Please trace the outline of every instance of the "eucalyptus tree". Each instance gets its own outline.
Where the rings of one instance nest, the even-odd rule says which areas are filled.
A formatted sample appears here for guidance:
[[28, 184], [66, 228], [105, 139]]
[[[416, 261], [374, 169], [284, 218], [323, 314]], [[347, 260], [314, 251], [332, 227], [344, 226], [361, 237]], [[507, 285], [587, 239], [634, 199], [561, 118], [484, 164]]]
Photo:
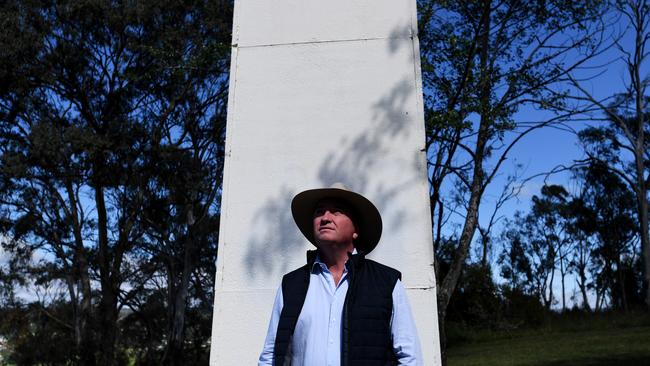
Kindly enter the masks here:
[[608, 293], [611, 307], [628, 311], [631, 305], [637, 305], [642, 302], [641, 290], [640, 286], [629, 285], [634, 283], [636, 277], [633, 273], [633, 268], [639, 257], [635, 246], [638, 245], [640, 228], [634, 214], [634, 194], [627, 184], [604, 164], [596, 161], [580, 171], [580, 175], [584, 181], [584, 190], [572, 213], [577, 227], [584, 235], [593, 237], [591, 251], [592, 259], [589, 266], [592, 274], [597, 297], [596, 308], [601, 308], [602, 301]]
[[[438, 306], [440, 326], [443, 330], [447, 305], [455, 288], [478, 224], [479, 207], [484, 203], [484, 192], [499, 172], [513, 147], [527, 134], [566, 117], [562, 115], [540, 121], [517, 117], [517, 112], [529, 108], [544, 108], [561, 102], [564, 97], [550, 91], [569, 71], [592, 57], [604, 25], [601, 17], [602, 7], [600, 2], [547, 1], [541, 2], [503, 1], [420, 1], [419, 35], [421, 44], [428, 154], [431, 185], [431, 202], [437, 243], [449, 211], [462, 211], [462, 227], [452, 263], [444, 277], [438, 278]], [[463, 195], [461, 207], [448, 207], [444, 198], [446, 189], [455, 179]]]
[[525, 217], [522, 212], [516, 212], [513, 218], [506, 221], [504, 225], [507, 229], [502, 232], [500, 239], [502, 250], [496, 262], [500, 267], [500, 275], [507, 281], [506, 284], [510, 291], [524, 293], [530, 292], [531, 286], [533, 282], [533, 258], [530, 258], [528, 249], [530, 243], [526, 234], [525, 227]]
[[559, 185], [544, 185], [541, 190], [541, 196], [533, 196], [533, 204], [530, 213], [534, 219], [539, 239], [544, 240], [548, 248], [548, 266], [551, 273], [549, 287], [549, 297], [544, 301], [548, 309], [553, 300], [553, 285], [555, 270], [559, 269], [560, 276], [562, 303], [562, 310], [566, 310], [566, 285], [565, 281], [569, 268], [569, 261], [570, 255], [573, 251], [574, 238], [571, 234], [572, 229], [571, 222], [568, 216], [570, 196], [564, 187]]
[[[517, 212], [512, 220], [508, 220], [501, 235], [503, 249], [498, 261], [502, 275], [508, 282], [509, 287], [534, 295], [542, 301], [548, 310], [555, 301], [554, 284], [556, 271], [563, 277], [572, 271], [576, 276], [576, 282], [581, 293], [584, 308], [591, 309], [588, 299], [595, 299], [594, 310], [601, 310], [606, 302], [613, 308], [626, 310], [641, 303], [641, 288], [636, 284], [640, 276], [634, 273], [634, 266], [640, 261], [634, 247], [638, 242], [638, 225], [634, 217], [634, 197], [628, 186], [615, 174], [600, 163], [594, 163], [585, 168], [577, 169], [574, 177], [581, 182], [582, 189], [572, 196], [562, 186], [550, 185], [542, 187], [541, 194], [533, 197], [530, 211], [526, 213]], [[561, 308], [566, 309], [565, 299], [566, 287], [562, 286], [563, 303]]]
[[560, 271], [562, 290], [562, 309], [566, 308], [564, 280], [568, 272], [569, 257], [572, 247], [573, 238], [569, 233], [570, 223], [566, 216], [567, 207], [569, 199], [568, 192], [561, 186], [552, 185], [542, 187], [540, 195], [533, 196], [530, 211], [524, 214], [519, 211], [512, 220], [508, 220], [501, 236], [503, 249], [498, 261], [501, 266], [503, 276], [510, 281], [512, 289], [519, 289], [523, 292], [536, 296], [548, 311], [555, 302], [554, 284], [556, 271]]
[[596, 123], [580, 132], [580, 137], [588, 157], [587, 162], [598, 162], [603, 163], [629, 186], [635, 194], [636, 215], [640, 225], [640, 232], [645, 304], [650, 308], [650, 237], [648, 191], [650, 187], [650, 114], [650, 97], [647, 92], [648, 78], [646, 70], [648, 63], [648, 53], [647, 46], [650, 39], [650, 4], [644, 0], [616, 0], [612, 12], [620, 16], [625, 32], [617, 38], [614, 46], [615, 58], [596, 72], [598, 77], [606, 69], [614, 69], [618, 64], [626, 71], [621, 85], [613, 85], [619, 92], [601, 97], [602, 93], [596, 94], [589, 84], [595, 79], [580, 73], [570, 73], [567, 78], [575, 88], [574, 99], [584, 103], [585, 109], [592, 112], [588, 117]]
[[[3, 29], [0, 41], [0, 200], [3, 226], [12, 239], [10, 248], [13, 254], [42, 252], [54, 274], [67, 284], [74, 322], [75, 352], [70, 349], [71, 363], [112, 365], [123, 362], [118, 351], [120, 312], [146, 285], [129, 283], [131, 279], [152, 280], [137, 260], [156, 260], [160, 257], [142, 255], [150, 243], [152, 229], [143, 216], [150, 204], [151, 192], [182, 192], [171, 201], [186, 220], [185, 231], [200, 237], [171, 255], [191, 258], [193, 262], [174, 272], [163, 285], [175, 288], [167, 301], [171, 353], [182, 352], [185, 305], [190, 302], [187, 293], [199, 262], [196, 247], [204, 244], [207, 236], [214, 237], [217, 227], [205, 228], [203, 217], [214, 216], [220, 173], [219, 145], [223, 135], [232, 8], [231, 1], [143, 2], [81, 1], [6, 1], [0, 7]], [[158, 178], [161, 164], [179, 164], [178, 173], [192, 171], [192, 176], [162, 184]], [[156, 153], [167, 148], [168, 154]]]

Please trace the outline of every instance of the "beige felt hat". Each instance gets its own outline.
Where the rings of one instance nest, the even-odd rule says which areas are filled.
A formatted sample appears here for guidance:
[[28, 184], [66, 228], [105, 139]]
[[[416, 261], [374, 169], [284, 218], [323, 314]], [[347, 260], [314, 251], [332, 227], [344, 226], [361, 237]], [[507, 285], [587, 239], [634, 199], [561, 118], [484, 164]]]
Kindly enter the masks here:
[[373, 203], [363, 196], [346, 188], [342, 183], [336, 183], [328, 188], [311, 189], [299, 193], [292, 199], [291, 208], [293, 217], [296, 224], [306, 238], [313, 244], [315, 244], [313, 228], [313, 215], [318, 202], [326, 198], [342, 200], [349, 204], [354, 216], [354, 222], [359, 231], [359, 236], [355, 241], [355, 248], [360, 251], [366, 254], [372, 251], [376, 246], [380, 239], [382, 231], [382, 222], [380, 214], [378, 210]]

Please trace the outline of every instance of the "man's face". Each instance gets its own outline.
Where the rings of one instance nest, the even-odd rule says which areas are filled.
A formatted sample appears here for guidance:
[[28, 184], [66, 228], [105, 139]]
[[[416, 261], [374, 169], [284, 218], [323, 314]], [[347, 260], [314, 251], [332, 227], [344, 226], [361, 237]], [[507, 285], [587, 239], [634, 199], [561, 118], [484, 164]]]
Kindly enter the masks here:
[[313, 216], [313, 222], [314, 236], [316, 243], [320, 244], [325, 243], [348, 244], [352, 245], [354, 240], [358, 236], [356, 228], [352, 220], [349, 208], [345, 203], [339, 200], [331, 199], [324, 199], [317, 204]]

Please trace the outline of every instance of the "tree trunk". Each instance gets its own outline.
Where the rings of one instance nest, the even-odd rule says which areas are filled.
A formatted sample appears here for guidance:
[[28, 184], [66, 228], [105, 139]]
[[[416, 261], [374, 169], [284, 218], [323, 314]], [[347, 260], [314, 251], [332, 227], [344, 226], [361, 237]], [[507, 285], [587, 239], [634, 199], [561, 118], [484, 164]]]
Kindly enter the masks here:
[[625, 280], [622, 265], [621, 267], [620, 254], [616, 261], [617, 271], [616, 275], [619, 289], [620, 293], [620, 305], [624, 312], [627, 312], [629, 308], [628, 303], [625, 285]]
[[[490, 123], [489, 106], [491, 91], [490, 78], [488, 68], [490, 18], [491, 0], [483, 0], [483, 9], [481, 17], [481, 49], [480, 53], [481, 71], [481, 95], [480, 99], [481, 105], [481, 113], [476, 145], [474, 155], [474, 167], [466, 216], [458, 246], [455, 251], [450, 267], [442, 282], [438, 284], [438, 291], [437, 295], [438, 303], [439, 324], [444, 325], [439, 329], [444, 333], [445, 318], [450, 299], [455, 289], [468, 253], [470, 245], [478, 224], [478, 211], [485, 183], [484, 178], [483, 162], [487, 142], [489, 138], [489, 129]], [[446, 354], [446, 349], [442, 351], [446, 346], [446, 336], [441, 336], [441, 351]], [[446, 366], [446, 356], [442, 364]]]
[[440, 340], [441, 364], [443, 366], [447, 366], [447, 340], [445, 328], [446, 313], [444, 309], [441, 313], [440, 308], [438, 308], [438, 321]]
[[101, 335], [101, 341], [100, 362], [101, 365], [110, 366], [116, 365], [116, 352], [117, 328], [117, 320], [118, 316], [117, 311], [117, 299], [116, 292], [112, 290], [107, 291], [102, 288], [102, 299], [100, 303], [100, 319], [99, 323], [101, 327], [99, 331]]
[[[77, 298], [74, 305], [75, 309], [75, 346], [80, 357], [81, 363], [85, 365], [93, 365], [96, 363], [95, 356], [95, 342], [90, 324], [91, 320], [91, 288], [89, 274], [89, 267], [86, 250], [83, 241], [81, 216], [79, 216], [78, 203], [71, 181], [67, 180], [65, 185], [70, 207], [69, 215], [73, 226], [73, 234], [75, 246], [75, 250], [74, 261], [78, 271], [79, 281], [77, 294]], [[79, 305], [77, 309], [77, 300]]]
[[[192, 249], [193, 244], [188, 243], [185, 250], [183, 267], [180, 284], [176, 288], [176, 293], [174, 297], [173, 309], [171, 323], [170, 338], [167, 365], [179, 366], [184, 364], [184, 355], [183, 350], [185, 335], [185, 317], [190, 276], [193, 270]], [[188, 238], [188, 242], [193, 241]]]
[[650, 309], [650, 242], [648, 218], [648, 201], [645, 189], [638, 199], [639, 203], [641, 234], [642, 266], [644, 272], [643, 275], [643, 282], [644, 300], [647, 308]]
[[482, 251], [481, 264], [483, 268], [487, 268], [488, 265], [487, 261], [488, 251], [490, 243], [490, 239], [489, 232], [484, 233], [482, 229], [480, 227], [479, 229], [481, 236]]
[[588, 301], [587, 292], [587, 277], [585, 271], [586, 265], [586, 260], [584, 252], [584, 247], [585, 243], [581, 240], [579, 243], [579, 253], [578, 274], [578, 278], [576, 281], [580, 290], [582, 297], [583, 304], [583, 308], [591, 312], [591, 308]]
[[583, 309], [587, 310], [587, 311], [591, 312], [591, 306], [589, 305], [587, 293], [586, 288], [586, 284], [582, 281], [584, 281], [583, 273], [580, 274], [581, 278], [579, 282], [578, 280], [578, 286], [580, 290], [582, 297], [583, 305]]
[[192, 208], [189, 204], [187, 210], [187, 236], [184, 246], [184, 255], [181, 276], [181, 280], [178, 286], [170, 287], [170, 305], [172, 308], [171, 315], [168, 348], [165, 353], [163, 363], [172, 366], [178, 366], [186, 364], [184, 357], [185, 321], [190, 278], [194, 270], [196, 264], [195, 251], [195, 245], [193, 231], [195, 220]]
[[115, 345], [117, 334], [116, 330], [117, 318], [117, 292], [113, 285], [110, 270], [110, 250], [108, 242], [108, 221], [104, 193], [104, 188], [98, 184], [95, 187], [95, 199], [97, 211], [98, 239], [98, 258], [101, 292], [101, 298], [98, 315], [100, 327], [101, 341], [100, 364], [104, 366], [111, 366], [115, 365]]
[[564, 258], [561, 254], [560, 257], [560, 281], [562, 285], [562, 311], [566, 311], [566, 290], [564, 286], [564, 278], [566, 275], [566, 273], [564, 273]]
[[547, 310], [550, 310], [553, 300], [554, 296], [553, 287], [555, 271], [555, 269], [554, 264], [551, 270], [550, 277], [550, 281], [548, 287], [549, 291], [548, 300], [544, 302], [546, 302], [546, 306]]
[[636, 181], [636, 185], [635, 189], [636, 193], [640, 225], [643, 277], [643, 282], [644, 300], [647, 307], [650, 308], [650, 243], [648, 217], [647, 185], [644, 172], [645, 164], [644, 156], [645, 152], [645, 128], [646, 108], [644, 100], [646, 98], [645, 94], [646, 82], [641, 76], [641, 68], [645, 57], [644, 50], [648, 34], [643, 34], [646, 29], [645, 25], [648, 21], [647, 16], [647, 11], [641, 8], [648, 5], [644, 2], [638, 2], [631, 5], [634, 11], [636, 31], [634, 60], [632, 64], [629, 68], [635, 92], [636, 126], [636, 141], [633, 142], [634, 146]]
[[[643, 151], [636, 151], [636, 168], [637, 182], [636, 193], [640, 227], [641, 247], [641, 255], [643, 274], [643, 285], [642, 290], [646, 307], [650, 310], [650, 242], [648, 216], [648, 204], [647, 189], [644, 177], [644, 170]], [[641, 125], [638, 133], [643, 139], [643, 125]], [[637, 146], [637, 150], [643, 146]]]
[[79, 311], [80, 329], [81, 339], [78, 345], [80, 352], [80, 357], [82, 364], [91, 366], [95, 365], [96, 361], [95, 357], [96, 353], [96, 343], [91, 324], [92, 317], [91, 298], [91, 289], [88, 271], [88, 263], [84, 252], [80, 256], [78, 261], [80, 281], [78, 294], [80, 292], [82, 297], [81, 299]]
[[[474, 175], [471, 193], [467, 214], [458, 246], [455, 250], [451, 265], [440, 286], [438, 286], [438, 306], [444, 315], [452, 294], [456, 286], [468, 253], [469, 248], [477, 226], [478, 218], [478, 211], [482, 190], [483, 171], [482, 170], [482, 161], [475, 161]], [[484, 146], [486, 140], [482, 137], [480, 132], [478, 144]]]

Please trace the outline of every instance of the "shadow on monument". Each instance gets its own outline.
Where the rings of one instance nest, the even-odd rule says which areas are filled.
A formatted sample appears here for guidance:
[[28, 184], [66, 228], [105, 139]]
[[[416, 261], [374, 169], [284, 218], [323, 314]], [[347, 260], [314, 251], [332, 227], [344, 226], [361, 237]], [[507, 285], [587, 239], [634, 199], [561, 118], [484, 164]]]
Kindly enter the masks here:
[[288, 272], [287, 262], [273, 263], [268, 253], [272, 252], [292, 254], [300, 250], [303, 246], [305, 240], [295, 225], [291, 215], [290, 206], [291, 201], [296, 192], [285, 186], [274, 198], [267, 201], [255, 214], [252, 219], [255, 235], [248, 243], [245, 261], [248, 268], [256, 268], [262, 271], [251, 271], [254, 275], [258, 273], [267, 275], [275, 271], [275, 265], [280, 272]]
[[[409, 134], [422, 132], [422, 127], [412, 125], [422, 120], [410, 114], [410, 111], [421, 112], [407, 103], [412, 103], [414, 90], [418, 90], [414, 84], [415, 78], [409, 74], [394, 85], [380, 98], [370, 106], [372, 118], [371, 127], [362, 133], [323, 142], [331, 147], [318, 164], [317, 177], [319, 187], [327, 187], [336, 182], [342, 182], [351, 189], [368, 196], [381, 212], [384, 220], [384, 231], [396, 231], [408, 218], [407, 206], [398, 208], [393, 204], [396, 197], [410, 185], [418, 183], [418, 179], [404, 180], [404, 177], [397, 176], [390, 186], [373, 181], [374, 173], [383, 169], [383, 164], [391, 149], [400, 140], [408, 142]], [[245, 265], [256, 270], [248, 273], [253, 277], [284, 273], [294, 268], [288, 268], [288, 261], [279, 262], [269, 259], [268, 252], [286, 253], [286, 257], [303, 256], [302, 250], [307, 242], [294, 224], [290, 209], [291, 200], [298, 191], [294, 186], [302, 186], [288, 181], [275, 196], [263, 203], [258, 211], [252, 216], [252, 227], [255, 231], [254, 235], [246, 244]], [[399, 47], [410, 47], [411, 39], [404, 27], [397, 27], [391, 34], [388, 44], [388, 55], [395, 58]], [[426, 169], [421, 151], [414, 149], [413, 154], [404, 164], [403, 169]]]

